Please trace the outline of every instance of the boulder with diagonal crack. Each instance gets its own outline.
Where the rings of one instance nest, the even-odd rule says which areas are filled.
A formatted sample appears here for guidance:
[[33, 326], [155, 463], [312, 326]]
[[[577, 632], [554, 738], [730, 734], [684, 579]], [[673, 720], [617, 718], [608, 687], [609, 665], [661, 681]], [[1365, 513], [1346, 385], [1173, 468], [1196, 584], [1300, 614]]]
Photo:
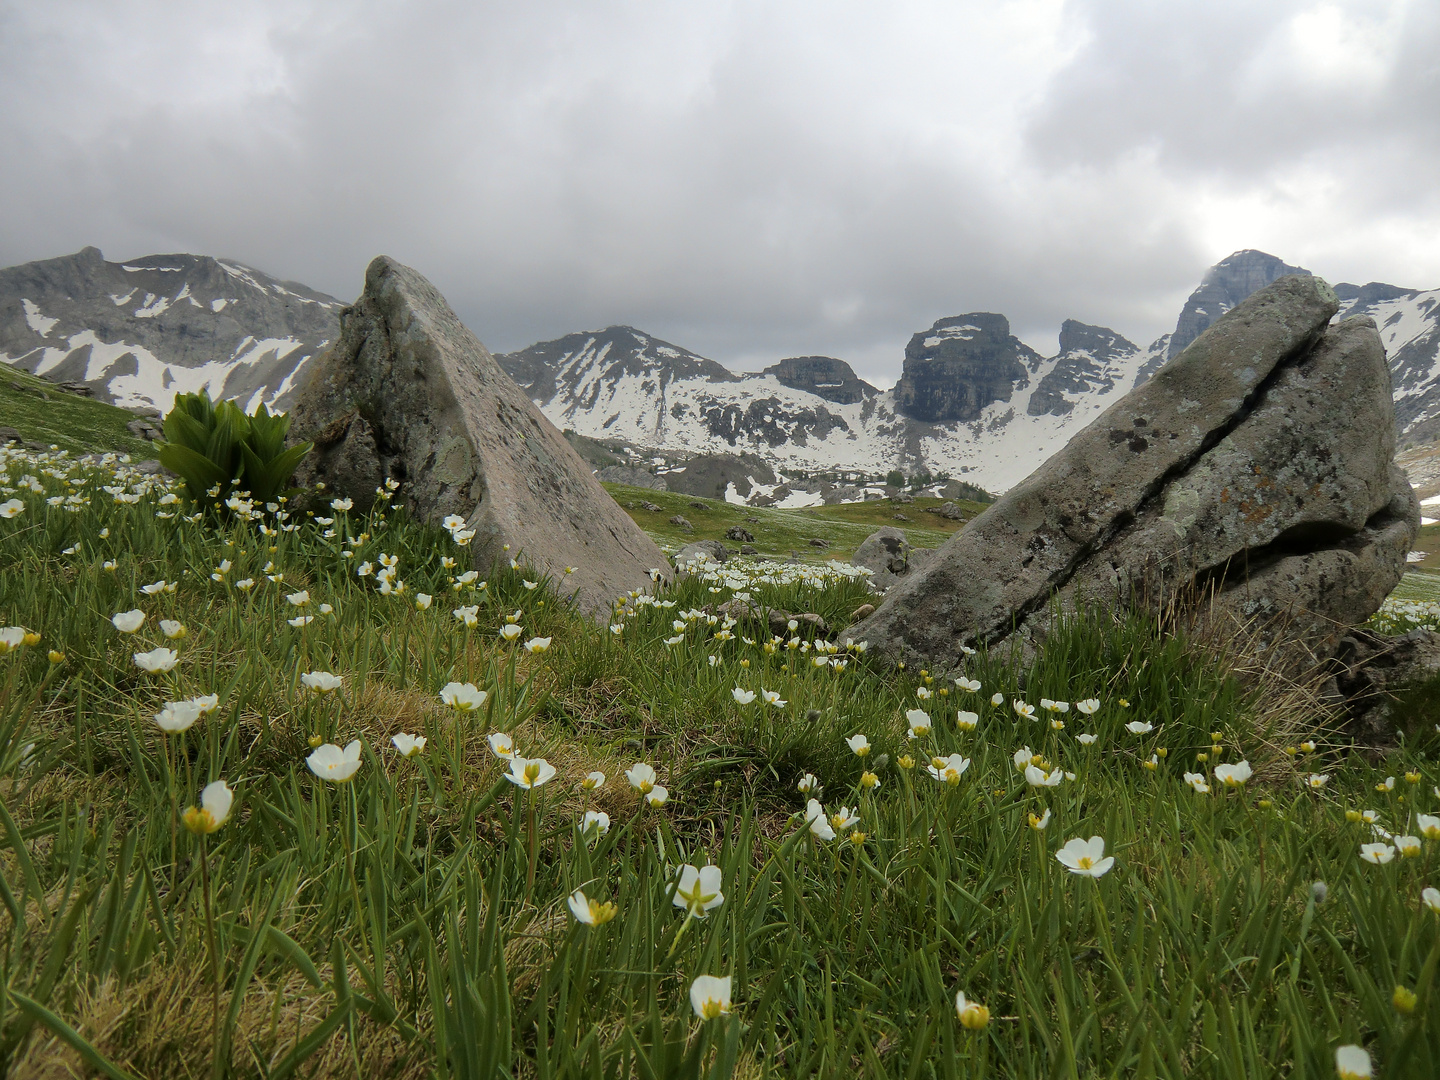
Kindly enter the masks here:
[[1053, 602], [1067, 610], [1128, 605], [1213, 625], [1225, 619], [1267, 660], [1294, 671], [1334, 655], [1346, 630], [1373, 613], [1400, 578], [1418, 527], [1418, 502], [1395, 464], [1394, 414], [1384, 349], [1373, 321], [1362, 316], [1329, 325], [1339, 305], [1331, 288], [1318, 278], [1290, 275], [1255, 293], [1215, 323], [1150, 380], [1116, 403], [1035, 472], [947, 542], [919, 572], [896, 584], [875, 613], [849, 631], [883, 652], [943, 664], [959, 662], [961, 646], [1041, 639]]
[[619, 593], [651, 584], [650, 569], [669, 567], [661, 551], [600, 486], [588, 466], [458, 318], [433, 284], [415, 271], [381, 255], [369, 264], [361, 297], [342, 311], [339, 339], [317, 359], [292, 408], [292, 438], [312, 440], [317, 447], [295, 478], [301, 486], [323, 481], [329, 491], [352, 498], [359, 512], [369, 508], [386, 477], [401, 481], [400, 498], [417, 518], [437, 523], [449, 515], [460, 515], [474, 531], [474, 564], [484, 571], [495, 561], [515, 557], [550, 575], [556, 586], [591, 614], [603, 615]]

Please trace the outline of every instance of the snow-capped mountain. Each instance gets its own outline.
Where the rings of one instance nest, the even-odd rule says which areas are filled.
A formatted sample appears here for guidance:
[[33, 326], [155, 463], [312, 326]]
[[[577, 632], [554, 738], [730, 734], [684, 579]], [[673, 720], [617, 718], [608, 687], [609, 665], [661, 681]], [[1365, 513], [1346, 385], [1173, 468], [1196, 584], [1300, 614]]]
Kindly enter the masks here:
[[278, 280], [236, 261], [181, 254], [148, 256], [125, 263], [108, 263], [98, 249], [89, 246], [77, 254], [0, 269], [0, 359], [58, 382], [85, 383], [96, 397], [124, 407], [168, 411], [177, 393], [208, 389], [212, 397], [233, 399], [251, 412], [261, 404], [284, 409], [307, 362], [336, 335], [341, 301], [299, 284]]
[[[760, 372], [741, 373], [628, 326], [574, 334], [496, 357], [556, 425], [593, 438], [623, 440], [634, 447], [683, 455], [756, 453], [782, 470], [832, 473], [943, 472], [998, 492], [1012, 486], [1120, 396], [1146, 379], [1243, 298], [1286, 273], [1309, 273], [1261, 251], [1238, 251], [1211, 268], [1183, 307], [1174, 330], [1142, 350], [1114, 330], [1066, 320], [1054, 356], [1043, 356], [1014, 337], [1003, 314], [973, 313], [943, 318], [909, 339], [898, 384], [884, 392], [859, 379], [844, 360], [822, 356], [787, 357]], [[203, 388], [252, 410], [261, 403], [284, 409], [309, 360], [336, 335], [342, 301], [231, 261], [188, 255], [160, 255], [111, 264], [93, 247], [77, 254], [0, 270], [0, 359], [61, 382], [83, 382], [99, 398], [132, 408], [168, 408], [176, 392]], [[1425, 292], [1375, 283], [1335, 286], [1346, 314], [1374, 316], [1391, 358], [1402, 447], [1440, 439], [1440, 290]]]
[[1006, 318], [992, 313], [972, 313], [944, 319], [911, 339], [898, 386], [883, 393], [858, 379], [844, 361], [825, 357], [792, 358], [757, 373], [739, 374], [629, 326], [574, 334], [496, 358], [555, 425], [590, 437], [620, 439], [639, 446], [695, 454], [753, 452], [785, 469], [830, 472], [944, 471], [995, 491], [1010, 487], [1099, 413], [1103, 405], [1130, 386], [1144, 357], [1134, 345], [1111, 330], [1067, 321], [1058, 354], [1046, 359], [1012, 336]]

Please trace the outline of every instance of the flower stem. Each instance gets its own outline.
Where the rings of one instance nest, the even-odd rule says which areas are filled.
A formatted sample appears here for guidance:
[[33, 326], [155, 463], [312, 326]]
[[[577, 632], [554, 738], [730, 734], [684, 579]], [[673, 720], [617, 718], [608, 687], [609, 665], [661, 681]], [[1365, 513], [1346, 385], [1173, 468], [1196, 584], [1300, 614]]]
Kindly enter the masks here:
[[219, 1022], [219, 965], [212, 902], [210, 876], [208, 870], [208, 848], [206, 839], [202, 834], [200, 838], [201, 850], [202, 888], [207, 930], [207, 941], [210, 961], [212, 988], [212, 1057], [213, 1075], [218, 1078], [223, 1075], [224, 1067], [220, 1057]]

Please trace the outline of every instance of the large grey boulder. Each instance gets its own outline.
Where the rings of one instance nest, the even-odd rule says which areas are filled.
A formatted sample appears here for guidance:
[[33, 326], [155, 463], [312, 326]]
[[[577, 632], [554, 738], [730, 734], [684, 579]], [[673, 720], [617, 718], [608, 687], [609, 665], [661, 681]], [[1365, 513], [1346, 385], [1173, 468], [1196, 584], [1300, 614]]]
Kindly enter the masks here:
[[485, 571], [496, 560], [513, 556], [547, 574], [587, 612], [603, 615], [617, 594], [651, 584], [650, 570], [669, 566], [660, 550], [599, 485], [588, 466], [456, 316], [440, 293], [418, 272], [381, 255], [369, 264], [361, 297], [341, 312], [339, 339], [318, 358], [292, 409], [292, 437], [315, 441], [316, 449], [296, 476], [302, 486], [324, 481], [331, 491], [353, 498], [358, 510], [368, 509], [387, 476], [402, 482], [401, 498], [417, 517], [434, 523], [457, 514], [474, 530], [474, 566]]
[[884, 526], [867, 537], [855, 551], [851, 560], [852, 564], [873, 571], [869, 582], [876, 591], [885, 592], [898, 582], [906, 579], [915, 572], [928, 552], [917, 550], [911, 546], [902, 530], [891, 526]]
[[942, 663], [958, 661], [963, 646], [1040, 636], [1054, 600], [1064, 608], [1129, 605], [1212, 623], [1227, 620], [1255, 647], [1292, 666], [1333, 655], [1345, 628], [1368, 617], [1399, 580], [1418, 525], [1418, 505], [1402, 473], [1394, 465], [1393, 405], [1383, 348], [1373, 322], [1361, 317], [1328, 327], [1338, 305], [1332, 289], [1317, 277], [1288, 276], [1251, 296], [1198, 337], [1183, 353], [1074, 437], [1068, 445], [941, 547], [922, 571], [895, 585], [875, 614], [850, 630], [884, 652]]

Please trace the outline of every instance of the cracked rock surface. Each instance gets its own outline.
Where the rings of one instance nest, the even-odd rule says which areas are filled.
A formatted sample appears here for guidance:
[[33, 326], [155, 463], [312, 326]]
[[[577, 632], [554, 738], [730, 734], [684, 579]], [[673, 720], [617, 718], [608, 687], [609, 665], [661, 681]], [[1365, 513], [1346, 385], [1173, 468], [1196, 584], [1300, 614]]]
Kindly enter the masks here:
[[421, 274], [382, 255], [369, 264], [361, 297], [341, 313], [341, 332], [335, 343], [317, 359], [292, 408], [292, 440], [314, 440], [316, 447], [295, 478], [301, 487], [324, 481], [329, 491], [354, 498], [356, 511], [368, 510], [387, 476], [402, 482], [399, 497], [417, 518], [436, 523], [451, 514], [462, 516], [476, 533], [472, 546], [475, 567], [486, 573], [494, 562], [514, 556], [551, 577], [559, 592], [575, 595], [581, 609], [603, 617], [615, 595], [651, 584], [649, 569], [669, 566], [658, 548], [601, 487], [588, 466], [457, 317], [441, 294]]
[[1389, 371], [1376, 325], [1364, 316], [1329, 326], [1339, 303], [1321, 279], [1292, 275], [1278, 280], [1231, 310], [1151, 379], [1111, 407], [1052, 458], [940, 548], [921, 571], [896, 584], [876, 612], [848, 632], [886, 653], [942, 664], [957, 663], [962, 645], [996, 644], [1020, 632], [1028, 641], [1041, 634], [1053, 600], [1066, 609], [1126, 604], [1169, 613], [1188, 607], [1250, 627], [1253, 648], [1277, 650], [1294, 663], [1332, 656], [1347, 628], [1371, 615], [1399, 580], [1418, 527], [1418, 504], [1402, 472], [1394, 466], [1394, 420]]

